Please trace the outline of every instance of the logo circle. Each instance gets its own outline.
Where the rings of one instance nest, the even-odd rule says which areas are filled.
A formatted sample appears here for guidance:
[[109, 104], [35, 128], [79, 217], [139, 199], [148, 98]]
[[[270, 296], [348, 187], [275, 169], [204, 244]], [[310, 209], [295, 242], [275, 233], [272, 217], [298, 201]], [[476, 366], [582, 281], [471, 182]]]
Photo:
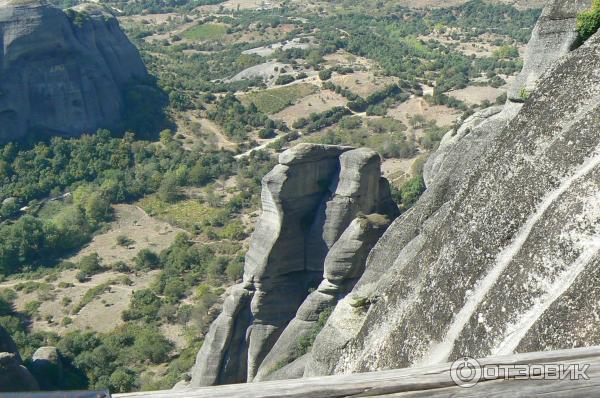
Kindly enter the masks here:
[[475, 386], [480, 380], [482, 376], [482, 369], [480, 363], [476, 359], [468, 357], [462, 357], [452, 363], [450, 373], [453, 382], [459, 387], [468, 388]]

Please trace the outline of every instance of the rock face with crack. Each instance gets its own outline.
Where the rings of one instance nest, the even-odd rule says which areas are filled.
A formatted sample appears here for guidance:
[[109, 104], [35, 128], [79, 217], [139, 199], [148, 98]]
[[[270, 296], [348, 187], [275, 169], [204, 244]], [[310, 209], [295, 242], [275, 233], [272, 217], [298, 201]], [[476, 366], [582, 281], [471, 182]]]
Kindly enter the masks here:
[[[600, 287], [600, 124], [597, 117], [600, 101], [600, 33], [576, 50], [576, 15], [591, 5], [591, 0], [549, 1], [535, 29], [526, 56], [524, 68], [510, 92], [506, 105], [482, 110], [463, 122], [462, 126], [446, 135], [423, 169], [427, 190], [412, 209], [395, 220], [376, 243], [367, 241], [369, 225], [354, 215], [345, 216], [347, 194], [334, 195], [312, 213], [307, 224], [288, 226], [286, 214], [304, 214], [307, 202], [315, 206], [313, 194], [320, 191], [312, 184], [329, 171], [327, 160], [317, 171], [301, 167], [307, 195], [289, 206], [279, 187], [303, 185], [281, 175], [290, 172], [284, 161], [265, 181], [265, 213], [255, 235], [263, 247], [257, 246], [249, 252], [243, 296], [250, 304], [250, 312], [227, 323], [243, 322], [242, 332], [230, 333], [229, 347], [242, 348], [248, 380], [266, 380], [378, 370], [444, 362], [466, 354], [474, 357], [600, 344], [600, 331], [596, 319], [600, 309], [596, 294]], [[233, 361], [226, 348], [210, 369], [196, 374], [196, 383], [209, 373], [203, 384], [245, 381], [222, 378], [222, 367]], [[301, 238], [315, 259], [299, 259], [304, 253], [295, 242]], [[296, 283], [290, 283], [282, 266], [289, 252], [289, 264]], [[304, 289], [313, 283], [315, 290], [306, 296]], [[340, 165], [348, 153], [340, 147]], [[296, 291], [299, 281], [312, 281]], [[330, 158], [313, 155], [320, 162]], [[208, 350], [197, 358], [201, 364]], [[312, 343], [299, 346], [298, 339]]]
[[577, 16], [583, 11], [590, 8], [593, 0], [563, 0], [559, 1], [553, 0], [548, 3], [533, 31], [531, 40], [528, 46], [523, 69], [508, 92], [508, 96], [510, 100], [522, 102], [528, 94], [535, 89], [538, 80], [546, 70], [549, 64], [570, 51], [578, 40], [576, 25]]
[[0, 0], [0, 38], [2, 45], [0, 52], [0, 143], [20, 138], [33, 130], [42, 134], [79, 135], [83, 133], [93, 133], [99, 128], [111, 128], [117, 125], [121, 118], [124, 102], [122, 91], [125, 85], [137, 79], [146, 79], [148, 74], [137, 50], [124, 34], [115, 18], [97, 5], [83, 5], [65, 12], [41, 0]]
[[[465, 355], [476, 357], [600, 344], [600, 329], [596, 320], [600, 307], [595, 297], [600, 286], [600, 124], [597, 117], [600, 101], [600, 35], [596, 35], [581, 47], [569, 53], [575, 39], [575, 14], [589, 6], [589, 1], [551, 1], [545, 10], [530, 44], [526, 66], [520, 81], [528, 81], [531, 96], [523, 105], [509, 100], [506, 107], [489, 109], [472, 116], [460, 129], [445, 136], [439, 152], [432, 157], [425, 168], [427, 190], [415, 207], [394, 222], [369, 255], [365, 272], [350, 294], [340, 301], [304, 361], [304, 376], [367, 371], [444, 362]], [[358, 299], [368, 304], [359, 310], [354, 305]]]
[[[296, 330], [307, 331], [318, 321], [320, 314], [350, 290], [364, 270], [364, 260], [372, 247], [399, 212], [391, 197], [388, 183], [381, 175], [379, 154], [367, 149], [303, 144], [284, 152], [280, 157], [279, 163], [263, 180], [262, 202], [263, 212], [254, 232], [246, 259], [243, 284], [234, 287], [226, 300], [223, 311], [211, 327], [193, 370], [192, 386], [209, 385], [252, 381], [258, 373], [265, 374], [271, 372], [272, 361], [293, 360], [292, 336]], [[267, 368], [261, 367], [267, 357]], [[270, 354], [275, 346], [278, 354]]]

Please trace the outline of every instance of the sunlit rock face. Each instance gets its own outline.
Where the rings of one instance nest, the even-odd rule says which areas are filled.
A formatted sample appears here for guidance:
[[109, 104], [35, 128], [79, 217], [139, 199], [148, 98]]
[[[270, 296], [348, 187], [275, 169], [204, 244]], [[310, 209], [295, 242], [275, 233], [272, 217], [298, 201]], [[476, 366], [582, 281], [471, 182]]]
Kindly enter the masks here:
[[[588, 1], [552, 1], [546, 8], [530, 44], [526, 66], [535, 64], [533, 57], [543, 56], [536, 68], [524, 71], [525, 80], [533, 69], [537, 77], [528, 88], [531, 95], [523, 105], [509, 101], [505, 107], [488, 109], [473, 116], [460, 128], [445, 137], [439, 152], [432, 157], [424, 169], [428, 189], [416, 206], [393, 223], [369, 255], [364, 274], [349, 294], [339, 302], [304, 363], [304, 376], [377, 370], [443, 362], [465, 355], [476, 357], [600, 344], [600, 329], [597, 319], [600, 309], [597, 295], [600, 285], [600, 124], [597, 116], [600, 103], [600, 36], [596, 35], [581, 47], [569, 52], [575, 40], [575, 14], [589, 6]], [[565, 27], [545, 53], [547, 36], [540, 34], [557, 25]], [[365, 297], [370, 304], [359, 311], [351, 304]]]
[[[339, 220], [353, 217], [336, 217], [336, 222], [319, 221], [319, 240], [303, 240], [316, 260], [297, 260], [303, 252], [295, 241], [305, 239], [304, 230], [314, 231], [314, 227], [287, 227], [284, 208], [293, 210], [287, 214], [303, 214], [304, 205], [315, 202], [314, 175], [328, 174], [328, 156], [320, 149], [313, 158], [324, 162], [317, 170], [303, 171], [308, 195], [287, 208], [278, 188], [289, 182], [285, 161], [265, 180], [264, 213], [255, 236], [257, 245], [248, 254], [243, 300], [251, 309], [235, 320], [242, 323], [242, 332], [230, 332], [229, 347], [241, 347], [246, 377], [223, 379], [223, 365], [235, 362], [220, 354], [218, 363], [203, 362], [209, 350], [200, 353], [194, 380], [196, 385], [240, 381], [265, 380], [379, 370], [450, 361], [465, 354], [475, 357], [600, 344], [599, 312], [600, 267], [600, 123], [597, 116], [600, 105], [600, 34], [576, 50], [576, 15], [590, 6], [590, 1], [549, 1], [530, 41], [523, 71], [510, 91], [506, 105], [480, 111], [445, 136], [438, 151], [431, 156], [423, 169], [427, 190], [411, 210], [394, 220], [371, 250], [363, 237], [369, 224], [352, 221], [336, 227]], [[309, 351], [300, 357], [293, 352], [298, 339], [311, 333], [324, 308], [335, 308]], [[318, 214], [345, 214], [344, 194], [337, 200], [328, 199], [325, 211], [317, 211], [310, 220], [328, 219]], [[299, 253], [288, 260], [296, 282], [293, 284], [284, 272], [285, 253]], [[314, 283], [309, 295], [292, 288], [309, 279]], [[280, 241], [282, 226], [290, 233], [285, 242]], [[209, 367], [215, 377], [202, 380]], [[339, 147], [338, 159], [349, 152]]]
[[43, 1], [31, 0], [0, 0], [0, 96], [0, 142], [21, 138], [31, 131], [41, 134], [79, 135], [83, 133], [93, 133], [99, 128], [110, 128], [118, 125], [123, 109], [123, 98], [122, 91], [125, 85], [136, 79], [145, 79], [148, 75], [139, 53], [120, 28], [116, 18], [94, 5], [83, 5], [65, 12]]
[[[363, 272], [366, 256], [392, 220], [400, 213], [391, 198], [389, 184], [381, 175], [379, 155], [371, 150], [345, 147], [302, 144], [283, 153], [278, 164], [263, 180], [262, 203], [263, 211], [252, 237], [245, 264], [244, 283], [233, 288], [225, 303], [224, 310], [211, 327], [197, 360], [192, 379], [193, 386], [252, 381], [258, 373], [265, 375], [272, 372], [271, 365], [282, 360], [293, 361], [292, 340], [296, 332], [303, 333], [317, 321], [321, 312], [332, 306], [351, 289]], [[266, 357], [270, 369], [260, 371]], [[275, 346], [277, 354], [269, 354]]]
[[527, 94], [534, 89], [537, 81], [545, 71], [550, 63], [569, 52], [577, 42], [576, 19], [578, 14], [591, 7], [592, 0], [563, 0], [559, 1], [550, 1], [543, 11], [537, 24], [532, 33], [532, 37], [527, 49], [523, 70], [518, 76], [508, 93], [509, 99], [516, 101], [523, 101]]

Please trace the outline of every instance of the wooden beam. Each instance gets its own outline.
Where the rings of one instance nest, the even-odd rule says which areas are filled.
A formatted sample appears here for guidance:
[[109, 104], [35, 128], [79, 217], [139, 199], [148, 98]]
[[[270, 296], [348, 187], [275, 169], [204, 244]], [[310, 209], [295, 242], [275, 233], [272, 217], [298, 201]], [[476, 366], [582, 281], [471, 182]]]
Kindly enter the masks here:
[[450, 372], [451, 363], [425, 367], [352, 374], [300, 379], [176, 390], [119, 394], [113, 396], [119, 398], [327, 398], [352, 397], [448, 397], [475, 397], [479, 396], [500, 397], [506, 396], [511, 398], [541, 395], [545, 397], [587, 397], [591, 395], [600, 396], [600, 347], [584, 348], [485, 358], [477, 361], [482, 365], [585, 364], [591, 365], [587, 373], [591, 380], [507, 380], [499, 379], [483, 380], [473, 387], [467, 388], [457, 386], [452, 380]]

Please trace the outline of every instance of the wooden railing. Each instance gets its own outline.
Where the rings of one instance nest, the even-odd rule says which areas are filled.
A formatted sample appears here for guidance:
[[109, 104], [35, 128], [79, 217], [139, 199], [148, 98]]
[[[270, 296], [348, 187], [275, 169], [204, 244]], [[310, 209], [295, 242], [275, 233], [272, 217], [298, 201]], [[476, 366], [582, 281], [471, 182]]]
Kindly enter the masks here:
[[[506, 397], [583, 397], [600, 396], [600, 347], [585, 348], [487, 358], [476, 361], [480, 366], [477, 370], [488, 372], [488, 376], [469, 388], [457, 385], [452, 376], [455, 371], [451, 371], [452, 364], [447, 364], [425, 367], [301, 379], [165, 391], [118, 394], [113, 397], [126, 398], [328, 398], [351, 397], [477, 397], [481, 396]], [[558, 366], [544, 367], [540, 366], [530, 367], [524, 365], [541, 365], [572, 365], [585, 370], [582, 374], [590, 378], [575, 380], [567, 379], [559, 380], [554, 373]], [[510, 376], [507, 380], [503, 374], [492, 375], [495, 365], [501, 365], [500, 369], [509, 370]], [[570, 376], [564, 372], [563, 377]], [[539, 374], [541, 368], [544, 374]], [[521, 365], [516, 367], [510, 365]]]

